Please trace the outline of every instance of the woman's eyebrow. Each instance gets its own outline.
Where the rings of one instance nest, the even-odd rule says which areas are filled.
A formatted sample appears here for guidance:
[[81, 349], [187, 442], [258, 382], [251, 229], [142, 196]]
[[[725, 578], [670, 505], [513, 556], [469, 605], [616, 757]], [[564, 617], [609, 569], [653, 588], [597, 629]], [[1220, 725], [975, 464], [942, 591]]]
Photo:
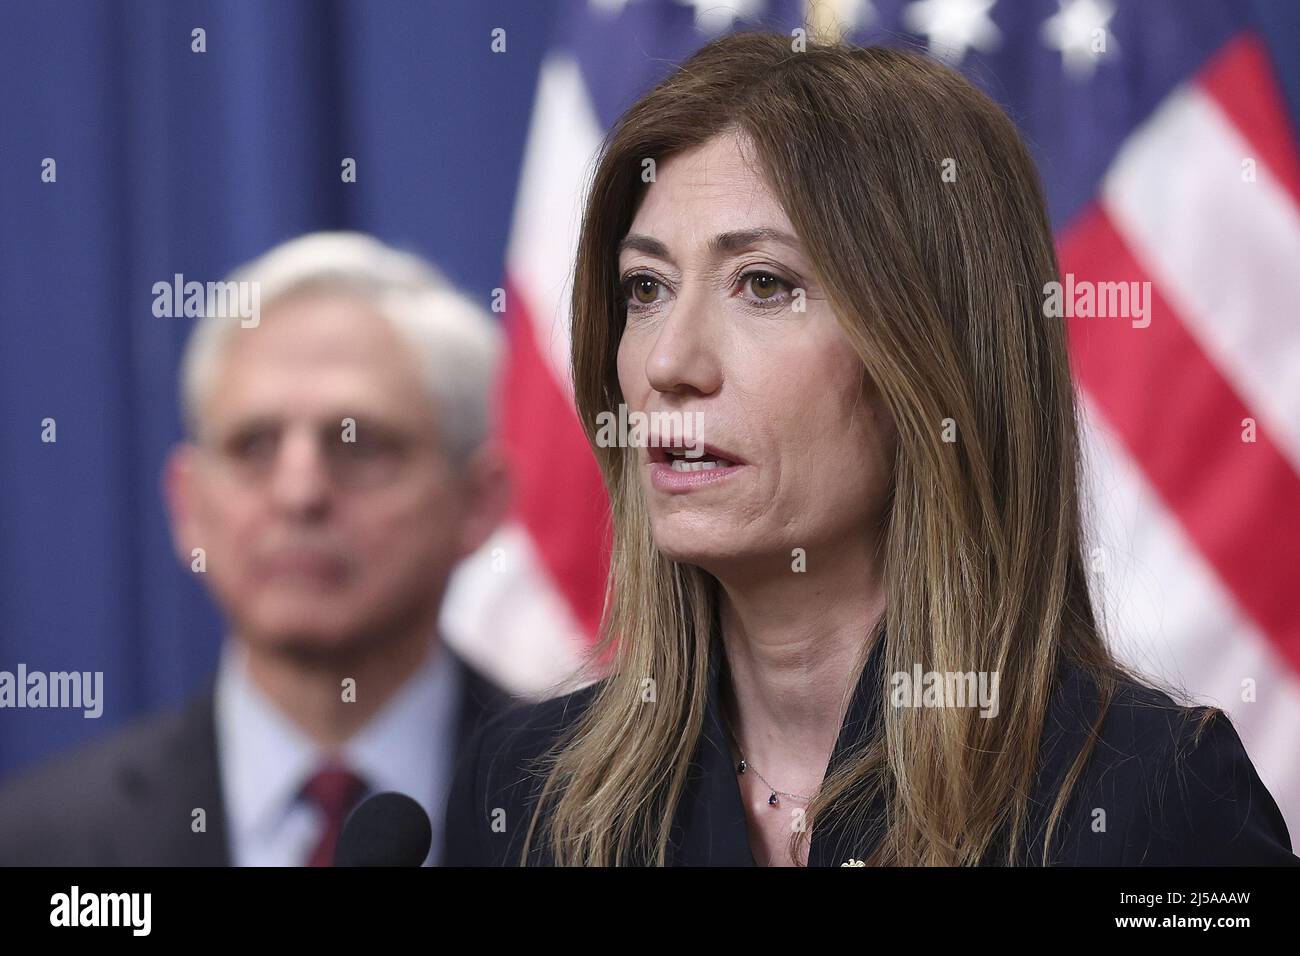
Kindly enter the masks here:
[[625, 251], [636, 251], [671, 262], [672, 258], [666, 245], [653, 237], [647, 235], [630, 233], [620, 241], [617, 252], [620, 254]]
[[[713, 237], [709, 243], [710, 252], [717, 257], [731, 255], [762, 242], [774, 242], [783, 244], [799, 252], [802, 248], [797, 238], [788, 232], [772, 227], [756, 227], [756, 228], [724, 232]], [[630, 233], [619, 244], [617, 252], [636, 251], [671, 262], [672, 258], [666, 245], [649, 235]]]
[[774, 242], [784, 244], [797, 251], [803, 248], [796, 237], [782, 230], [770, 227], [759, 227], [751, 229], [733, 231], [717, 234], [709, 243], [711, 252], [718, 257], [731, 255], [763, 242]]

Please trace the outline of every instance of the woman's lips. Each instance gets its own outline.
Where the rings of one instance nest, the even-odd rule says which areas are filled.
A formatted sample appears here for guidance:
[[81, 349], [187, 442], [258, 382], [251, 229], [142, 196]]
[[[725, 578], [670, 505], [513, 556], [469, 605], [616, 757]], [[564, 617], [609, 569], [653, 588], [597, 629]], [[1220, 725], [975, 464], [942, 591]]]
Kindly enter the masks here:
[[650, 464], [651, 484], [657, 490], [672, 494], [683, 493], [718, 484], [726, 481], [746, 466], [742, 464], [719, 464], [713, 467], [703, 467], [696, 470], [676, 470], [671, 462], [653, 460]]
[[655, 443], [647, 449], [652, 485], [657, 490], [671, 494], [682, 493], [715, 485], [730, 479], [747, 464], [734, 453], [710, 444], [685, 445], [681, 444]]

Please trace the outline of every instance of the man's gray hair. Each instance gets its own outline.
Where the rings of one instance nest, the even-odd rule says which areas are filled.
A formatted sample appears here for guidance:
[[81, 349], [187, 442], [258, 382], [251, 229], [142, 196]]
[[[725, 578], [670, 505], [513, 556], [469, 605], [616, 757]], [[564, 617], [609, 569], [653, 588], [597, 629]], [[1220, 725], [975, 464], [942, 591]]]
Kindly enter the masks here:
[[[487, 438], [490, 427], [492, 387], [501, 350], [501, 331], [488, 312], [454, 289], [435, 267], [419, 256], [387, 246], [371, 236], [353, 232], [321, 232], [301, 236], [277, 246], [231, 273], [227, 281], [259, 283], [260, 308], [264, 313], [286, 296], [307, 290], [350, 294], [374, 306], [411, 348], [442, 425], [447, 452], [457, 461], [462, 461]], [[220, 359], [235, 334], [257, 334], [257, 327], [243, 328], [239, 320], [211, 309], [197, 322], [185, 348], [180, 375], [181, 406], [190, 437], [198, 437], [200, 411], [209, 395]]]

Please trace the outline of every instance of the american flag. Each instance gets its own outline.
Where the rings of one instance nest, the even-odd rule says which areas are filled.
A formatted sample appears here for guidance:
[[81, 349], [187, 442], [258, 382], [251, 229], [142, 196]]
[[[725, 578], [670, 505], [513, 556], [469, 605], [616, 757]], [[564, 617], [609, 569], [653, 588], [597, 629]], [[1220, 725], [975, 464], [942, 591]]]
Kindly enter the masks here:
[[606, 497], [573, 409], [569, 369], [568, 291], [586, 181], [605, 131], [625, 108], [692, 51], [722, 31], [758, 27], [788, 32], [804, 23], [857, 43], [911, 44], [962, 70], [1005, 107], [1029, 141], [1044, 180], [1064, 272], [1078, 282], [1150, 282], [1150, 324], [1074, 317], [1066, 320], [1083, 410], [1089, 481], [1090, 559], [1107, 636], [1121, 659], [1228, 711], [1294, 833], [1300, 833], [1300, 205], [1300, 161], [1292, 122], [1262, 30], [1245, 7], [1223, 0], [846, 0], [821, 3], [697, 0], [569, 0], [563, 7], [540, 75], [508, 253], [505, 285], [510, 356], [501, 394], [503, 433], [515, 470], [516, 504], [509, 524], [459, 573], [446, 607], [449, 636], [465, 653], [517, 691], [537, 694], [570, 672], [594, 636], [603, 598], [609, 539]]

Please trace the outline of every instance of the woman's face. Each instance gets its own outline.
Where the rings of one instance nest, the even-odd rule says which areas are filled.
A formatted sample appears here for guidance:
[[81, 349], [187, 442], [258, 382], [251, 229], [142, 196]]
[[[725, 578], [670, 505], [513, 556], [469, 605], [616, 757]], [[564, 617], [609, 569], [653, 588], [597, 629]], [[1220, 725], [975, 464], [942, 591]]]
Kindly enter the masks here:
[[835, 318], [810, 261], [780, 204], [741, 152], [747, 141], [727, 134], [661, 162], [619, 251], [619, 273], [627, 299], [626, 324], [618, 349], [618, 376], [628, 412], [649, 423], [653, 446], [656, 416], [665, 436], [673, 420], [663, 413], [680, 413], [678, 423], [699, 422], [704, 457], [673, 463], [669, 448], [645, 446], [634, 451], [657, 545], [669, 558], [698, 565], [718, 575], [791, 565], [794, 549], [803, 548], [809, 565], [865, 547], [888, 490], [893, 452], [893, 427], [885, 407]]

